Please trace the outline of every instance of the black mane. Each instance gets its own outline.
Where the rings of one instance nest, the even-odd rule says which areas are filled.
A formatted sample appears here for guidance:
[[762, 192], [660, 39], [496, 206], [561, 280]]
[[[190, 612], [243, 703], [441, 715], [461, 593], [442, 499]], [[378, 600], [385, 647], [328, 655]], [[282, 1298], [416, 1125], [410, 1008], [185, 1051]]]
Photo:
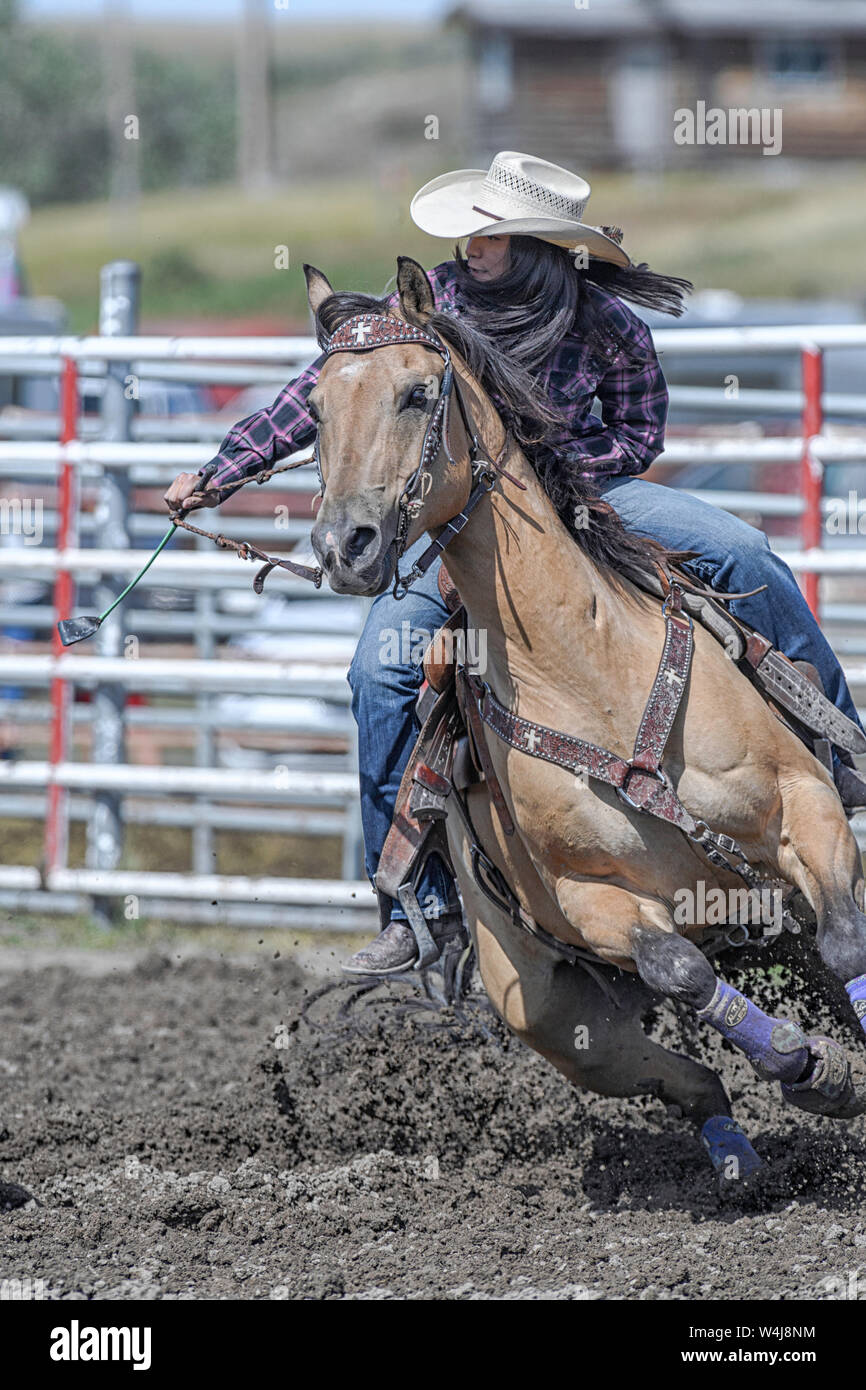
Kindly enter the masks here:
[[[543, 446], [551, 428], [562, 423], [562, 417], [550, 404], [532, 374], [518, 364], [487, 337], [465, 321], [437, 310], [425, 322], [458, 352], [490, 398], [525, 453], [566, 529], [599, 571], [620, 589], [623, 577], [643, 588], [646, 579], [657, 575], [657, 562], [669, 563], [681, 557], [653, 539], [628, 531], [612, 506], [598, 495], [598, 487]], [[330, 295], [320, 306], [316, 316], [316, 334], [321, 346], [352, 315], [371, 312], [385, 315], [391, 312], [389, 299], [351, 292], [341, 292]]]

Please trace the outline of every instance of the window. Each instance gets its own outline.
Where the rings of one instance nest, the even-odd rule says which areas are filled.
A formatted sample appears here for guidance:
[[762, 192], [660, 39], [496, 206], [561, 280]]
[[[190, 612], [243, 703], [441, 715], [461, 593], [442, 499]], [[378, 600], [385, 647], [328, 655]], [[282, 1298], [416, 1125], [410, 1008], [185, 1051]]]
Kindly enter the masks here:
[[834, 84], [840, 76], [840, 55], [837, 47], [827, 40], [803, 38], [779, 38], [767, 42], [765, 53], [765, 67], [772, 81], [785, 84], [810, 85]]
[[509, 37], [503, 34], [494, 34], [485, 37], [482, 41], [479, 54], [478, 83], [478, 100], [487, 111], [504, 111], [511, 106], [513, 95], [513, 64], [512, 45]]

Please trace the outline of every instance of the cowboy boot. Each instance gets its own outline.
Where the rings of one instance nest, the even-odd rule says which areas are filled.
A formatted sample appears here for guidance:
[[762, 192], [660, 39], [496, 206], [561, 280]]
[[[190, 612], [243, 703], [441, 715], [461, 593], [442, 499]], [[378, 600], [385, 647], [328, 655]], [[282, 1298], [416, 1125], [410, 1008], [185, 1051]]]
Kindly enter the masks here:
[[[343, 972], [350, 975], [373, 976], [395, 975], [411, 969], [418, 958], [418, 946], [413, 932], [407, 921], [393, 919], [375, 939], [352, 956], [342, 966]], [[441, 950], [455, 942], [461, 949], [469, 943], [461, 911], [443, 913], [439, 920], [427, 919], [427, 925], [434, 942]]]

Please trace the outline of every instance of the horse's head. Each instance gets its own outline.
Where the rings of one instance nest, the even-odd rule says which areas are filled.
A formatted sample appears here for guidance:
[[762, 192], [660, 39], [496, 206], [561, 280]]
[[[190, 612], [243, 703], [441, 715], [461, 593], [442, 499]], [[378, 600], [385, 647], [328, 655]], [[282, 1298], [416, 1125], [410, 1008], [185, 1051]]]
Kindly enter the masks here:
[[[312, 535], [313, 548], [334, 592], [373, 595], [385, 591], [393, 577], [402, 540], [410, 546], [425, 530], [443, 525], [465, 505], [471, 485], [465, 432], [455, 410], [438, 411], [446, 365], [443, 354], [407, 333], [406, 340], [373, 348], [366, 338], [374, 332], [362, 323], [346, 333], [346, 347], [340, 350], [339, 329], [307, 404], [318, 425], [318, 448], [325, 492]], [[398, 334], [406, 324], [422, 330], [434, 309], [433, 291], [422, 267], [409, 258], [399, 258], [397, 281], [399, 308], [388, 312]], [[314, 316], [333, 291], [323, 273], [305, 266], [310, 307]], [[423, 461], [409, 500], [422, 506], [406, 509], [406, 490]], [[438, 446], [440, 424], [445, 447]], [[381, 340], [382, 323], [373, 325]]]

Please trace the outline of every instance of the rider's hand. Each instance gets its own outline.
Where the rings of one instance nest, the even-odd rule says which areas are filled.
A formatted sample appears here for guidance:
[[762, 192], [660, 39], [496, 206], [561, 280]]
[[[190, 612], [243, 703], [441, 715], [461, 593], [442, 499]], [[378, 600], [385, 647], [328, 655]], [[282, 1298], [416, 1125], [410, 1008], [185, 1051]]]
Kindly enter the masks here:
[[164, 500], [170, 509], [182, 511], [192, 510], [199, 507], [213, 507], [218, 505], [220, 500], [219, 488], [214, 488], [211, 481], [205, 483], [197, 473], [182, 472], [173, 481], [164, 496]]

